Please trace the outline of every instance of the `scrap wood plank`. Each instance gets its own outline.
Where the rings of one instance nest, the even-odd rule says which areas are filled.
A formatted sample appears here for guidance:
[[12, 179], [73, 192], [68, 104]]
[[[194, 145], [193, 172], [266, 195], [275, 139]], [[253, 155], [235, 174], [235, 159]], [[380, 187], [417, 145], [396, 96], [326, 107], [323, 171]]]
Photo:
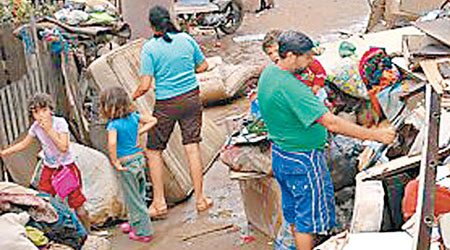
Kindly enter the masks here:
[[[3, 114], [1, 106], [3, 106], [2, 99], [3, 101], [1, 94], [0, 97], [0, 147], [3, 147], [8, 145], [9, 143], [7, 135], [5, 118]], [[0, 90], [1, 92], [1, 88]]]
[[191, 234], [187, 235], [181, 235], [182, 239], [182, 241], [187, 241], [192, 239], [195, 238], [213, 233], [230, 229], [234, 227], [235, 226], [231, 223], [227, 223], [229, 224], [221, 225], [214, 227], [208, 226], [206, 229], [200, 230]]
[[1, 109], [3, 109], [4, 125], [5, 126], [7, 141], [8, 139], [7, 144], [13, 143], [11, 142], [15, 139], [13, 139], [13, 134], [10, 121], [10, 116], [7, 101], [6, 92], [6, 88], [2, 88], [1, 90], [0, 88], [0, 116], [2, 111]]
[[28, 82], [27, 77], [27, 75], [25, 75], [25, 76], [18, 86], [18, 91], [20, 94], [22, 113], [22, 118], [23, 124], [26, 130], [28, 128], [29, 124], [28, 108], [27, 106], [28, 98], [26, 92], [26, 90], [28, 86], [26, 86]]
[[25, 130], [26, 129], [24, 125], [23, 114], [23, 110], [21, 109], [21, 105], [22, 101], [20, 97], [20, 90], [18, 86], [18, 85], [22, 85], [23, 80], [20, 81], [12, 84], [12, 96], [14, 105], [14, 111], [16, 114], [16, 119], [18, 127], [18, 136], [20, 136]]
[[412, 167], [416, 167], [420, 163], [421, 157], [420, 155], [411, 157], [409, 156], [404, 156], [393, 160], [381, 165], [368, 169], [366, 172], [367, 175], [363, 179], [363, 181], [382, 179], [389, 176], [393, 175], [396, 173], [403, 171]]
[[423, 22], [415, 22], [414, 25], [416, 27], [425, 33], [433, 37], [448, 46], [450, 46], [450, 32], [448, 32], [450, 29], [450, 20], [445, 19], [441, 18], [442, 19], [437, 19], [433, 21]]
[[439, 71], [436, 60], [425, 60], [420, 62], [420, 64], [428, 80], [438, 94], [443, 94], [444, 92], [444, 88], [442, 85], [444, 80], [442, 76]]
[[14, 140], [19, 137], [19, 131], [18, 124], [16, 118], [16, 109], [15, 107], [17, 104], [13, 98], [13, 96], [12, 92], [14, 91], [13, 86], [16, 84], [11, 84], [5, 87], [6, 91], [6, 94], [8, 102], [10, 116], [10, 120], [8, 121], [12, 124], [13, 140]]
[[434, 9], [438, 9], [442, 4], [444, 0], [425, 0], [427, 1], [421, 0], [401, 0], [400, 3], [400, 10], [403, 11], [415, 14], [421, 15], [429, 11]]

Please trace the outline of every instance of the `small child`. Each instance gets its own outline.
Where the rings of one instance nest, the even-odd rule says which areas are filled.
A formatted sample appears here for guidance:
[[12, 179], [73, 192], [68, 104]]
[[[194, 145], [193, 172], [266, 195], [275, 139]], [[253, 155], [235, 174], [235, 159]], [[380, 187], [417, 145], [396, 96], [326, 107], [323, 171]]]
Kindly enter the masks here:
[[157, 119], [151, 116], [141, 115], [139, 113], [131, 111], [131, 105], [129, 96], [123, 88], [117, 87], [113, 87], [102, 92], [100, 100], [102, 113], [108, 120], [106, 127], [109, 155], [111, 163], [116, 169], [120, 177], [125, 197], [129, 210], [129, 222], [121, 224], [120, 227], [124, 233], [129, 233], [129, 239], [146, 243], [152, 241], [153, 230], [150, 217], [148, 213], [145, 201], [145, 187], [146, 179], [144, 169], [146, 165], [145, 157], [143, 153], [143, 149], [138, 146], [139, 136], [148, 131], [156, 124]]
[[[324, 87], [325, 83], [326, 76], [326, 72], [318, 60], [314, 59], [313, 63], [307, 68], [298, 71], [293, 73], [296, 78], [310, 87], [315, 95], [318, 95], [320, 90]], [[281, 30], [274, 29], [266, 33], [262, 44], [263, 50], [276, 65], [280, 58], [278, 51], [278, 38], [282, 32]]]
[[38, 189], [53, 196], [57, 194], [61, 196], [57, 187], [55, 188], [52, 180], [54, 176], [59, 176], [66, 166], [71, 172], [72, 180], [77, 179], [78, 184], [71, 187], [72, 191], [67, 195], [69, 207], [75, 209], [79, 218], [87, 230], [90, 231], [90, 222], [88, 214], [83, 205], [86, 199], [82, 192], [81, 174], [78, 168], [75, 164], [74, 159], [69, 150], [69, 144], [70, 140], [68, 124], [64, 118], [54, 116], [52, 112], [54, 108], [53, 100], [48, 94], [42, 93], [37, 93], [29, 100], [28, 109], [30, 118], [33, 121], [28, 133], [22, 140], [6, 149], [0, 151], [0, 157], [4, 157], [27, 148], [36, 138], [41, 142], [44, 154], [44, 165], [40, 179]]

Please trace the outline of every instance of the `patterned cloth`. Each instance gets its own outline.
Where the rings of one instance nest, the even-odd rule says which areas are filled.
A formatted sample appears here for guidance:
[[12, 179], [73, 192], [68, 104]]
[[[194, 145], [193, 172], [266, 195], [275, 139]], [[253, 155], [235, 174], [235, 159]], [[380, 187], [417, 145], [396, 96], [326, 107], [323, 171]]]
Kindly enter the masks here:
[[366, 85], [372, 105], [372, 107], [377, 114], [381, 116], [382, 112], [377, 96], [377, 94], [385, 88], [393, 84], [398, 83], [401, 79], [401, 74], [397, 67], [391, 63], [391, 58], [387, 54], [384, 48], [373, 47], [366, 51], [360, 61], [359, 68], [359, 72], [363, 81]]
[[37, 221], [42, 221], [52, 223], [58, 220], [58, 216], [55, 210], [50, 203], [46, 201], [41, 197], [35, 195], [29, 194], [20, 194], [6, 193], [0, 192], [0, 213], [11, 212], [20, 212], [24, 211], [28, 212], [33, 219]]
[[338, 67], [331, 70], [331, 74], [328, 75], [328, 80], [334, 83], [341, 91], [354, 97], [368, 99], [369, 97], [366, 87], [359, 73], [358, 61], [353, 58], [344, 58]]

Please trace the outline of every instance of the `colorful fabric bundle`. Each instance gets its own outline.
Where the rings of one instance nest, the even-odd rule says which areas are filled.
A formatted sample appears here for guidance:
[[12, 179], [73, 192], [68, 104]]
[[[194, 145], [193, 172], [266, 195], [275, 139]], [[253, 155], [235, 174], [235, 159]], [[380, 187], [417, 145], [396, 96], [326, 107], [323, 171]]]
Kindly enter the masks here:
[[339, 89], [345, 93], [358, 98], [369, 99], [366, 87], [359, 73], [359, 60], [348, 57], [341, 60], [341, 63], [337, 67], [332, 69], [331, 73], [328, 77], [329, 81], [334, 83]]
[[382, 115], [382, 111], [378, 100], [376, 95], [382, 90], [386, 87], [399, 82], [401, 79], [401, 74], [397, 67], [393, 65], [391, 59], [387, 54], [384, 48], [373, 47], [365, 52], [360, 61], [359, 68], [359, 72], [362, 79], [365, 84], [367, 89], [369, 93], [369, 97], [372, 104], [372, 107], [376, 113], [380, 116]]

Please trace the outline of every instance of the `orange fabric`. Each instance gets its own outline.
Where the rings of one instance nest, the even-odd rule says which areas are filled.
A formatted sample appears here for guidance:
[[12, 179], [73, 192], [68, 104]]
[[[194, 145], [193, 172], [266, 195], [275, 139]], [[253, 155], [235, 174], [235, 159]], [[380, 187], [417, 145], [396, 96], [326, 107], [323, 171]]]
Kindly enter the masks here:
[[[405, 220], [409, 219], [414, 214], [416, 210], [418, 193], [418, 189], [419, 179], [411, 180], [407, 185], [405, 189], [405, 193], [404, 197], [402, 201], [402, 209], [403, 215]], [[440, 214], [446, 213], [450, 212], [450, 191], [446, 188], [436, 185], [436, 192], [434, 202], [434, 216], [436, 217]]]

